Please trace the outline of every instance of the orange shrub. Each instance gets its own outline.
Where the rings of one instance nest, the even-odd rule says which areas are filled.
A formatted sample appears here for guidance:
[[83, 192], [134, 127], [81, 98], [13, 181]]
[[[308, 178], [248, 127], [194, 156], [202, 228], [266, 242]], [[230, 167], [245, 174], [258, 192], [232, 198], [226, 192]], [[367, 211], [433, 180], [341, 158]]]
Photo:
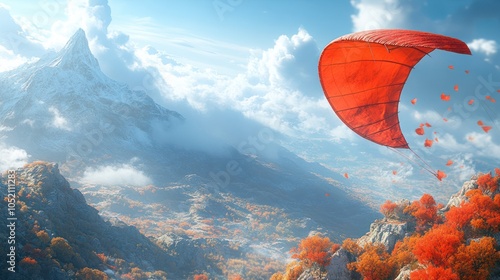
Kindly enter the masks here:
[[322, 238], [322, 237], [318, 235], [314, 235], [303, 239], [297, 248], [292, 248], [291, 253], [293, 254], [292, 258], [298, 259], [303, 262], [306, 267], [311, 267], [314, 263], [318, 264], [322, 268], [328, 266], [331, 260], [333, 254], [332, 249], [338, 249], [338, 247], [334, 247], [334, 243], [327, 237]]
[[385, 246], [381, 244], [376, 245], [368, 244], [364, 247], [364, 253], [359, 256], [357, 262], [352, 263], [348, 264], [348, 269], [358, 271], [362, 275], [363, 279], [367, 280], [371, 280], [388, 279], [393, 274], [394, 270], [394, 264], [390, 258], [390, 255], [386, 251]]
[[495, 265], [495, 264], [499, 259], [499, 255], [495, 248], [496, 240], [491, 237], [485, 237], [478, 240], [472, 240], [469, 245], [462, 244], [458, 249], [458, 250], [454, 257], [453, 266], [454, 272], [455, 270], [462, 280], [484, 280], [489, 279], [490, 271]]
[[424, 264], [428, 264], [436, 266], [447, 266], [450, 261], [450, 257], [454, 255], [461, 244], [463, 239], [463, 233], [452, 227], [447, 225], [440, 225], [433, 228], [416, 241], [413, 251], [414, 254], [420, 263]]
[[388, 218], [394, 215], [394, 212], [397, 207], [397, 204], [389, 200], [388, 200], [383, 204], [382, 204], [380, 208], [380, 212], [387, 218]]
[[478, 177], [476, 182], [480, 190], [484, 191], [483, 192], [487, 191], [491, 193], [495, 192], [498, 188], [498, 185], [500, 177], [500, 169], [496, 168], [495, 170], [496, 176], [492, 176], [492, 174], [490, 173], [484, 174]]
[[416, 270], [412, 272], [411, 271], [410, 278], [412, 280], [460, 280], [460, 279], [450, 268], [436, 267], [431, 265], [424, 269], [422, 269]]

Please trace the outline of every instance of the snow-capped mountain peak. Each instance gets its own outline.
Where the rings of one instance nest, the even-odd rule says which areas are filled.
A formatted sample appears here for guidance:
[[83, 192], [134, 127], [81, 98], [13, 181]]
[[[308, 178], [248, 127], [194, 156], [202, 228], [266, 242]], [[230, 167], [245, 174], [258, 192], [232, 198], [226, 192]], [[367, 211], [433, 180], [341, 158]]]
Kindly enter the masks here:
[[78, 29], [74, 35], [70, 39], [62, 49], [58, 52], [57, 56], [49, 65], [53, 67], [68, 68], [72, 68], [81, 67], [83, 64], [93, 69], [99, 69], [99, 65], [97, 59], [94, 57], [89, 48], [88, 43], [85, 32], [81, 29]]

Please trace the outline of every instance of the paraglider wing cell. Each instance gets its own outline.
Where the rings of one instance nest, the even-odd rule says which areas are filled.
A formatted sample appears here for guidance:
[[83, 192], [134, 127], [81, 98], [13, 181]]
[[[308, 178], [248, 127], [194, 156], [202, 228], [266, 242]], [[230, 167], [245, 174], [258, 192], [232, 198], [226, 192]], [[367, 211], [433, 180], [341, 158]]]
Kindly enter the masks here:
[[326, 97], [332, 108], [339, 117], [348, 127], [359, 135], [369, 140], [382, 145], [395, 148], [409, 148], [400, 128], [398, 114], [398, 108], [401, 92], [412, 68], [426, 55], [435, 49], [441, 49], [470, 55], [467, 45], [461, 41], [453, 38], [424, 32], [404, 30], [375, 30], [355, 33], [343, 36], [331, 42], [323, 51], [320, 58], [318, 67], [321, 84]]

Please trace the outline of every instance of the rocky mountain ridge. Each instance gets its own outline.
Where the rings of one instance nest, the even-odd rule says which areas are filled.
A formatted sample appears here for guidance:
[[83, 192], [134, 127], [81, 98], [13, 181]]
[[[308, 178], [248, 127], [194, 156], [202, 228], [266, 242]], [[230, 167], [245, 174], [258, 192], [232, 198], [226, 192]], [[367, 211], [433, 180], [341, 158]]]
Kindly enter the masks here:
[[[106, 272], [109, 277], [114, 277], [118, 270], [113, 268], [119, 261], [128, 264], [134, 263], [131, 267], [153, 273], [157, 271], [158, 276], [165, 274], [159, 270], [168, 270], [172, 257], [152, 241], [141, 234], [133, 227], [122, 224], [112, 224], [103, 220], [99, 215], [97, 210], [87, 205], [84, 197], [78, 190], [71, 188], [69, 184], [59, 171], [57, 164], [37, 162], [15, 170], [16, 193], [15, 214], [17, 221], [15, 240], [17, 269], [15, 273], [8, 272], [4, 265], [1, 274], [3, 279], [68, 279], [73, 277], [84, 268], [89, 268]], [[7, 181], [5, 172], [1, 184], [1, 195], [7, 198], [6, 187]], [[7, 203], [1, 203], [0, 214], [3, 220], [7, 220]], [[2, 244], [7, 244], [7, 235], [1, 234]], [[6, 256], [5, 246], [1, 246], [2, 255]], [[103, 256], [110, 260], [105, 263]]]

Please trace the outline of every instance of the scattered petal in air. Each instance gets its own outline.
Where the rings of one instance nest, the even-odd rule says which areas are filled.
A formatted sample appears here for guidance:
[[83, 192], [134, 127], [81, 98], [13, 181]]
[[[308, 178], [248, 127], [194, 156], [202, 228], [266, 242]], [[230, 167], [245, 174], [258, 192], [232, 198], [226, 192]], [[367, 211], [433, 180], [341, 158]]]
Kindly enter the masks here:
[[446, 164], [446, 166], [450, 166], [454, 163], [453, 162], [452, 160], [448, 160]]
[[482, 126], [482, 128], [487, 134], [489, 131], [490, 130], [493, 128], [490, 126]]
[[437, 170], [436, 176], [440, 182], [443, 179], [447, 177], [447, 174], [440, 170]]
[[453, 65], [449, 65], [448, 68], [453, 70], [454, 68], [454, 66]]
[[349, 177], [348, 173], [344, 173], [344, 177], [348, 179]]
[[467, 140], [468, 138], [468, 141], [472, 141], [470, 142], [474, 141], [474, 137], [472, 136], [468, 136]]
[[496, 101], [495, 99], [488, 95], [487, 97], [486, 95], [486, 99], [493, 103], [497, 102]]
[[439, 142], [438, 138], [436, 136], [434, 140], [435, 142]]
[[427, 127], [431, 127], [431, 126], [427, 121], [424, 125]]
[[500, 89], [498, 89], [497, 92], [500, 93]]
[[422, 127], [420, 127], [416, 129], [415, 132], [419, 135], [424, 135], [425, 133], [424, 128]]
[[480, 120], [476, 123], [480, 126], [483, 126], [484, 125], [483, 121]]
[[397, 175], [397, 171], [395, 170], [393, 170], [392, 173], [393, 175]]
[[458, 85], [454, 85], [454, 90], [457, 91], [458, 91], [459, 88]]
[[446, 122], [449, 120], [447, 118], [443, 118], [443, 121]]
[[329, 197], [330, 195], [330, 193], [325, 193], [325, 197]]
[[468, 105], [473, 105], [474, 104], [474, 100], [472, 99], [471, 98], [468, 102]]
[[417, 98], [415, 98], [411, 100], [411, 104], [415, 105], [417, 101]]
[[433, 143], [433, 140], [429, 139], [426, 139], [424, 143], [424, 147], [432, 147]]
[[445, 101], [449, 101], [450, 99], [450, 95], [445, 95], [447, 94], [442, 93], [440, 98]]
[[465, 70], [465, 73], [468, 74], [471, 72], [469, 70]]

